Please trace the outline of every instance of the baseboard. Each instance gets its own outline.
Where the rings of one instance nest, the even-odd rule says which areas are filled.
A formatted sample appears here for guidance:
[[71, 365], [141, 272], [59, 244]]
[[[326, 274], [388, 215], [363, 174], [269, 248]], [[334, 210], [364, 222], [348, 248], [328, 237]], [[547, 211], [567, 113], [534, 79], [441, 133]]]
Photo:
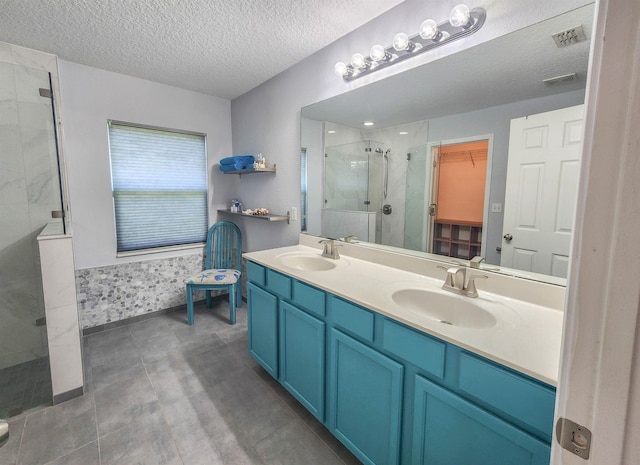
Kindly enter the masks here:
[[79, 387], [53, 396], [53, 406], [67, 401], [80, 396], [83, 395], [84, 391], [83, 385]]

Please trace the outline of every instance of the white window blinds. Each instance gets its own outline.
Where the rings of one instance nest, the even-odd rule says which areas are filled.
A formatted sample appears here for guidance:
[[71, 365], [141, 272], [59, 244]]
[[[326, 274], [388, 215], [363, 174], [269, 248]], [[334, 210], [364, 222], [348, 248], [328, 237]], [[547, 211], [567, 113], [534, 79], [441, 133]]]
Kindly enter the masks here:
[[112, 185], [118, 253], [163, 247], [205, 242], [208, 223], [207, 194], [207, 170], [205, 136], [129, 125], [115, 122], [109, 122], [109, 139], [111, 163]]

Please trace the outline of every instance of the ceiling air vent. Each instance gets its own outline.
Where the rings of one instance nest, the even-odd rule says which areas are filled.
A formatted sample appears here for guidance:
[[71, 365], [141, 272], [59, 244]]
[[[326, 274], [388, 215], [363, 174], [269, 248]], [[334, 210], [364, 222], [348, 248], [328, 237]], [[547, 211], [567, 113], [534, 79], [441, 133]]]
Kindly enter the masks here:
[[556, 44], [558, 48], [562, 48], [576, 43], [581, 42], [586, 40], [586, 36], [583, 29], [582, 25], [577, 26], [558, 33], [551, 35]]
[[565, 75], [557, 76], [552, 78], [544, 79], [543, 82], [548, 87], [554, 86], [559, 84], [577, 81], [578, 78], [576, 73], [571, 73]]

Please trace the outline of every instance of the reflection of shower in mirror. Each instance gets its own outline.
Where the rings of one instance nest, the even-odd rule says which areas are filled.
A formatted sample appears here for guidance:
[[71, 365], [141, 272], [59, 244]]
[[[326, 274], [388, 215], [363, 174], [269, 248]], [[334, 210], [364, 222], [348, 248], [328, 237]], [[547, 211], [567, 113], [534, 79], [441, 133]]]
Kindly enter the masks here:
[[388, 149], [384, 152], [383, 159], [384, 157], [384, 178], [383, 193], [384, 199], [386, 199], [388, 194], [388, 190], [389, 160], [389, 154], [392, 150]]

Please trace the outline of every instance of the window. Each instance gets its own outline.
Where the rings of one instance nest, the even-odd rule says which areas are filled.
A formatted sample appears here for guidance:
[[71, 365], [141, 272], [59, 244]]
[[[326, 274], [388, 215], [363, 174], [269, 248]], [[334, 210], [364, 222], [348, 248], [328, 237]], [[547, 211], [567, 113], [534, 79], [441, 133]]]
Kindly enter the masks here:
[[149, 249], [205, 242], [208, 225], [207, 192], [207, 165], [204, 135], [138, 126], [109, 121], [109, 142], [111, 163], [112, 191], [115, 217], [117, 249], [118, 254]]
[[307, 151], [305, 147], [301, 151], [301, 196], [300, 211], [301, 231], [307, 231], [307, 193], [308, 189], [307, 184]]

